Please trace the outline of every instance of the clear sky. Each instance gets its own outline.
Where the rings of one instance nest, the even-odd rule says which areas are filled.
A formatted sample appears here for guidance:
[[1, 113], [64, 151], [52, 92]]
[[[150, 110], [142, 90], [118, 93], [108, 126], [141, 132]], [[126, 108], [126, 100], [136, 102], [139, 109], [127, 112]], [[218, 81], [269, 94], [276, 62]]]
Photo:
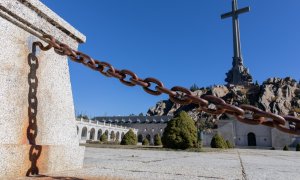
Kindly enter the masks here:
[[[78, 46], [80, 50], [99, 60], [109, 62], [119, 69], [130, 69], [137, 73], [141, 78], [152, 77], [161, 79], [167, 88], [176, 85], [188, 87], [195, 83], [200, 87], [216, 84], [224, 84], [225, 74], [231, 67], [233, 53], [232, 44], [232, 24], [231, 19], [220, 20], [220, 15], [231, 10], [231, 0], [225, 0], [86, 0], [82, 1], [76, 0], [40, 0], [81, 32], [87, 36], [87, 42]], [[239, 0], [239, 7], [251, 6], [251, 12], [240, 15], [240, 23], [243, 59], [254, 79], [261, 83], [269, 77], [283, 77], [290, 76], [296, 80], [300, 80], [300, 0]], [[159, 100], [168, 98], [164, 95], [156, 97], [146, 94], [140, 87], [129, 87], [125, 86], [115, 79], [107, 78], [96, 72], [90, 70], [82, 65], [70, 62], [70, 71], [75, 108], [77, 113], [84, 113], [90, 116], [117, 115], [124, 115], [144, 113]]]

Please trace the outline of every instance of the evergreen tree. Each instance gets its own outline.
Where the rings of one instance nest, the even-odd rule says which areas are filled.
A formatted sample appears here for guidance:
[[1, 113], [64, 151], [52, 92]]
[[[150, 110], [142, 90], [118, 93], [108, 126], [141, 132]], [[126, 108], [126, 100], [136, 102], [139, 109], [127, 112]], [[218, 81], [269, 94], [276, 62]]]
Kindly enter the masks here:
[[149, 144], [149, 142], [147, 138], [146, 138], [142, 141], [142, 145], [144, 145], [148, 146]]
[[123, 137], [121, 143], [121, 145], [136, 145], [137, 143], [137, 138], [132, 129], [130, 129]]
[[161, 146], [162, 145], [161, 138], [159, 134], [156, 134], [154, 137], [154, 145], [157, 146]]
[[106, 134], [104, 132], [100, 137], [100, 141], [103, 142], [107, 142], [108, 138]]
[[194, 121], [189, 116], [186, 112], [182, 111], [179, 114], [168, 122], [163, 134], [162, 141], [163, 147], [167, 148], [178, 149], [185, 149], [193, 147], [196, 147], [197, 141], [197, 132]]
[[191, 92], [192, 91], [193, 92], [200, 89], [195, 83], [190, 87]]
[[227, 145], [227, 144], [224, 139], [220, 134], [215, 134], [212, 139], [211, 142], [211, 147], [214, 148], [219, 148], [224, 149], [228, 148]]

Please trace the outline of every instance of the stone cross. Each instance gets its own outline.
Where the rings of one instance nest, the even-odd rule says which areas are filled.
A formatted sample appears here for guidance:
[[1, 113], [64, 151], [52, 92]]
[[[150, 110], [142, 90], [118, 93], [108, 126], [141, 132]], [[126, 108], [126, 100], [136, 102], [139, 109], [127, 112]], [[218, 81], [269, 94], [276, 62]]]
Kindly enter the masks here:
[[240, 35], [239, 22], [238, 18], [239, 14], [245, 13], [250, 11], [250, 7], [247, 7], [239, 9], [238, 8], [237, 0], [232, 0], [232, 11], [221, 15], [221, 19], [226, 19], [224, 18], [232, 17], [233, 29], [233, 45], [234, 53], [233, 62], [233, 66], [244, 64], [243, 63], [241, 49]]
[[233, 33], [233, 45], [234, 55], [232, 65], [233, 66], [231, 70], [227, 73], [227, 78], [224, 80], [230, 84], [240, 85], [251, 84], [252, 82], [252, 77], [249, 73], [248, 69], [244, 67], [243, 62], [241, 50], [240, 33], [238, 16], [243, 13], [249, 12], [250, 11], [250, 7], [246, 7], [244, 8], [238, 9], [237, 0], [232, 0], [232, 11], [229, 12], [222, 15], [221, 14], [221, 19], [232, 17]]

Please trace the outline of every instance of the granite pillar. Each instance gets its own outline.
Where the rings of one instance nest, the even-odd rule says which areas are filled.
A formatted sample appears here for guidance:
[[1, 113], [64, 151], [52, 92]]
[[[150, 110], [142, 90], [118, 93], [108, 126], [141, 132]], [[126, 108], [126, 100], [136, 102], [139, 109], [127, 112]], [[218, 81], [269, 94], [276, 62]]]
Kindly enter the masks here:
[[[0, 178], [24, 176], [32, 166], [29, 154], [31, 146], [28, 141], [27, 136], [27, 130], [29, 123], [28, 109], [29, 91], [29, 86], [28, 79], [30, 68], [28, 61], [28, 55], [32, 50], [32, 43], [35, 41], [40, 41], [47, 44], [38, 38], [44, 33], [50, 34], [60, 41], [69, 45], [76, 50], [79, 43], [83, 43], [86, 37], [79, 32], [38, 0], [1, 0], [0, 5], [0, 103]], [[83, 164], [84, 152], [84, 148], [79, 146], [76, 129], [74, 108], [71, 87], [67, 57], [56, 54], [52, 49], [48, 51], [40, 51], [38, 47], [36, 54], [39, 61], [39, 66], [36, 70], [37, 83], [38, 83], [36, 90], [37, 106], [36, 122], [38, 131], [36, 139], [36, 145], [40, 145], [41, 149], [40, 155], [36, 162], [40, 174], [50, 172], [67, 170], [81, 168]]]

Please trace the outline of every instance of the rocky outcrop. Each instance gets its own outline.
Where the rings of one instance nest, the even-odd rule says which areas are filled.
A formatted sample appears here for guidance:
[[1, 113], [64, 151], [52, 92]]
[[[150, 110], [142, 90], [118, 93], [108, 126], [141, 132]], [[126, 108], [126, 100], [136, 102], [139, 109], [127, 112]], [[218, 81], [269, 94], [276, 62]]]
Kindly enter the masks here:
[[[300, 116], [300, 87], [299, 83], [295, 80], [289, 77], [283, 79], [281, 78], [270, 78], [264, 82], [260, 85], [249, 85], [245, 86], [241, 85], [220, 85], [207, 88], [202, 88], [193, 92], [193, 95], [201, 96], [204, 95], [212, 95], [223, 98], [227, 103], [235, 105], [246, 104], [250, 104], [258, 107], [266, 111], [282, 115], [291, 115]], [[165, 100], [157, 103], [155, 107], [150, 108], [147, 113], [148, 116], [174, 115], [175, 114], [182, 110], [187, 111], [189, 115], [194, 116], [198, 116], [197, 106], [192, 104], [183, 106], [174, 103], [169, 100]], [[226, 115], [224, 115], [220, 118], [226, 118]]]

